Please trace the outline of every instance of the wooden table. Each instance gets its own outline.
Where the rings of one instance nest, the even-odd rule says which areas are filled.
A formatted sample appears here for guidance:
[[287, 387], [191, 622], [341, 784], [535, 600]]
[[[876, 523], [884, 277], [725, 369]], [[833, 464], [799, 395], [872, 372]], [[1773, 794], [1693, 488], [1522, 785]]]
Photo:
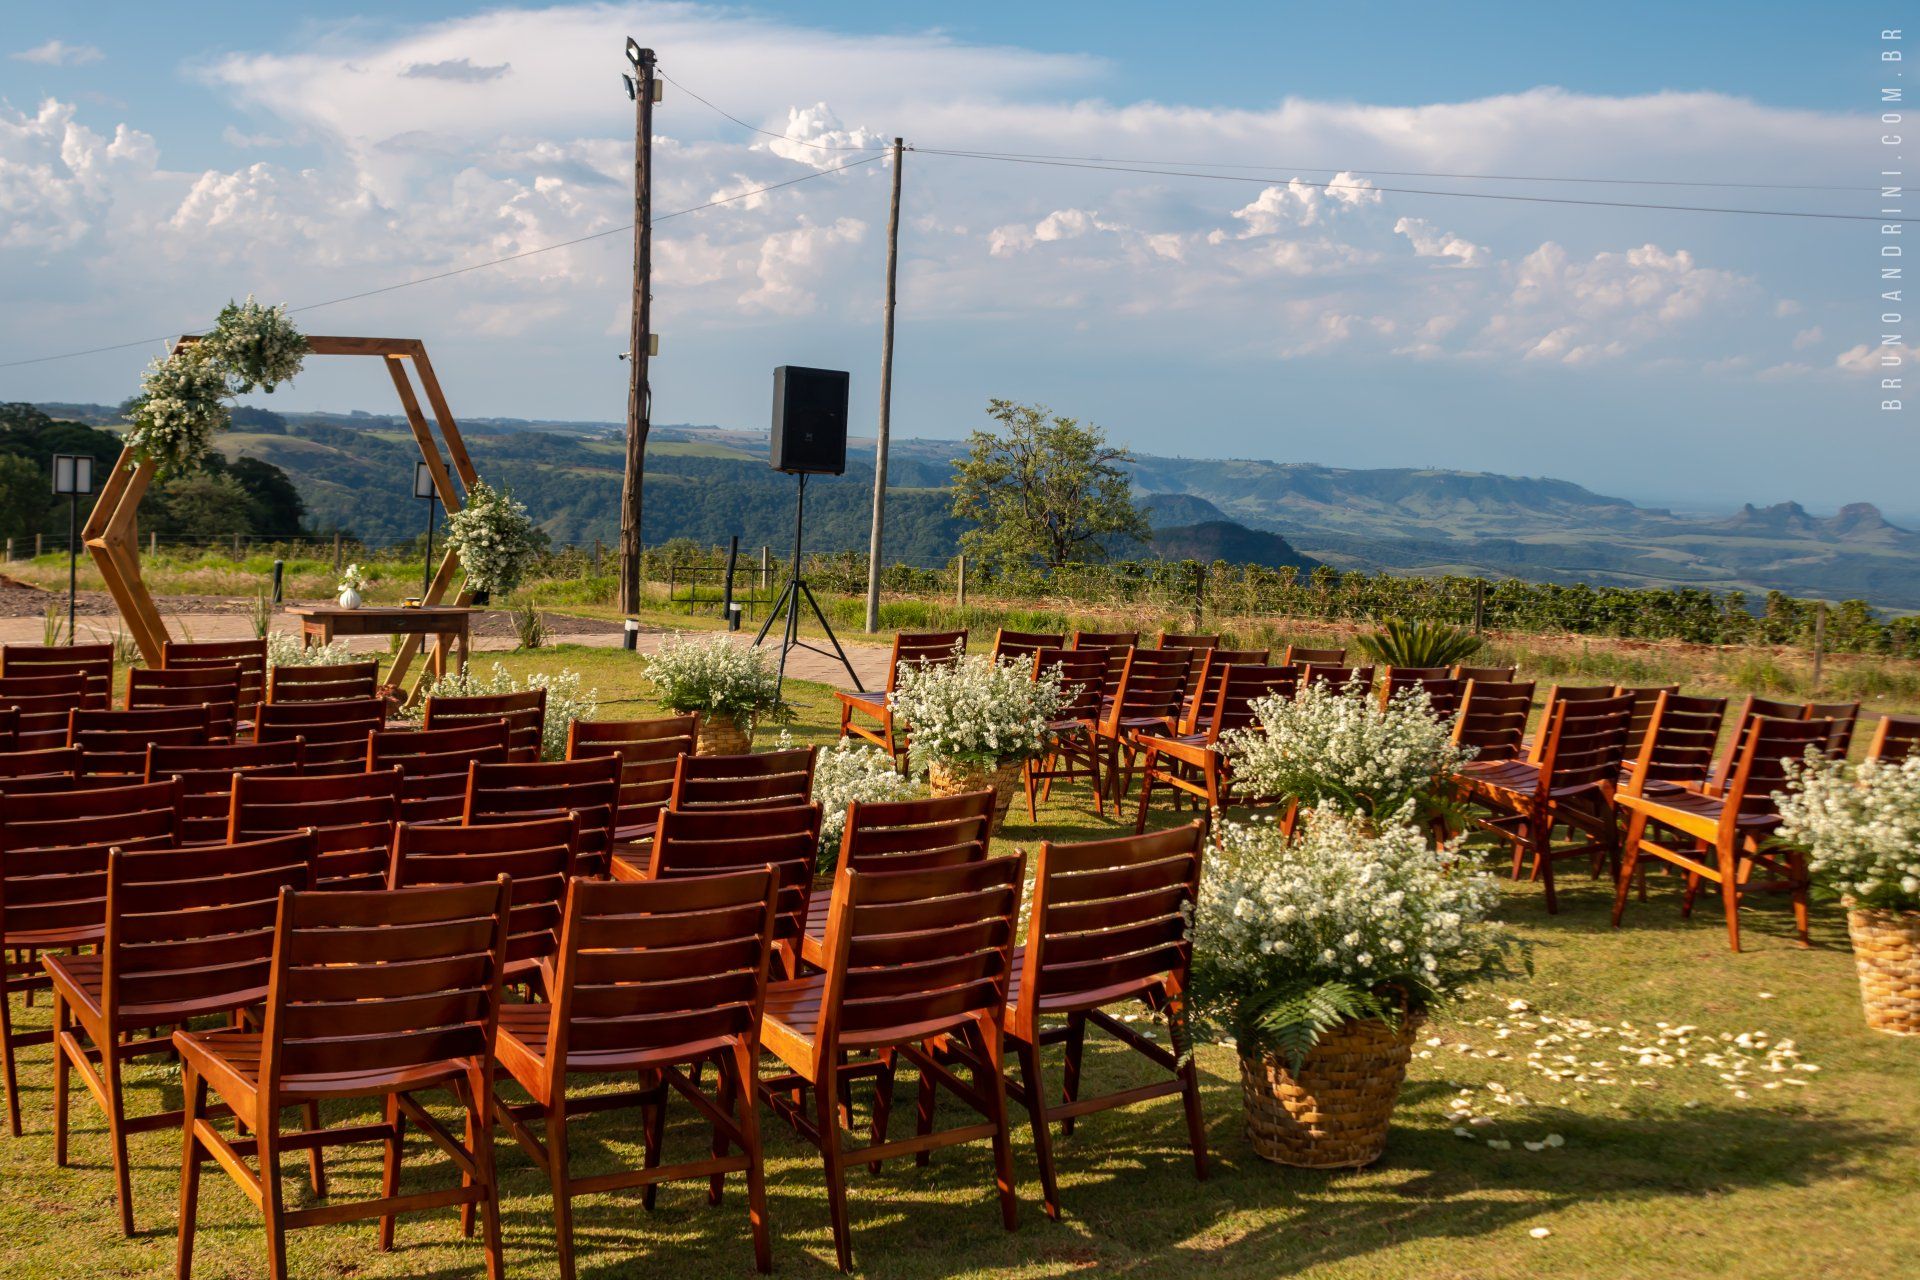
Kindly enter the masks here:
[[349, 609], [334, 605], [288, 607], [287, 612], [301, 622], [303, 647], [318, 643], [325, 646], [338, 636], [382, 635], [430, 635], [442, 638], [442, 643], [434, 647], [432, 657], [435, 678], [446, 675], [446, 654], [458, 644], [458, 670], [465, 671], [470, 653], [470, 617], [479, 610], [460, 606], [377, 607], [371, 606]]

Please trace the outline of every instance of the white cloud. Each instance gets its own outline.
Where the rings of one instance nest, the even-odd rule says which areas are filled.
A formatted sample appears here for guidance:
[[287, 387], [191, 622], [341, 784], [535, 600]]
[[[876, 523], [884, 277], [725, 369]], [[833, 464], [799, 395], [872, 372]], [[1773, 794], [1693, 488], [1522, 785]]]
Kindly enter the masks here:
[[71, 45], [57, 39], [51, 39], [40, 45], [9, 55], [15, 60], [49, 66], [80, 66], [100, 61], [105, 55], [96, 47], [87, 44]]

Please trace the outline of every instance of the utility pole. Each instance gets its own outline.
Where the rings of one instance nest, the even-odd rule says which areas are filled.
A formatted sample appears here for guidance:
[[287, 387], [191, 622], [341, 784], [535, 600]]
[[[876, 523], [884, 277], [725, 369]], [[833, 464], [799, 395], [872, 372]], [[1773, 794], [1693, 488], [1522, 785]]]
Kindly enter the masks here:
[[893, 353], [903, 149], [903, 140], [896, 136], [891, 147], [892, 174], [883, 323], [883, 347], [881, 364], [872, 515], [865, 620], [865, 630], [870, 634], [878, 630], [879, 598], [890, 429], [890, 400]]
[[654, 52], [628, 37], [625, 52], [636, 74], [624, 77], [628, 93], [635, 103], [634, 246], [626, 448], [619, 539], [620, 564], [619, 603], [626, 620], [625, 648], [637, 648], [637, 614], [639, 610], [645, 444], [650, 428], [650, 393], [648, 374], [650, 334], [651, 218], [651, 149], [652, 115], [656, 84]]

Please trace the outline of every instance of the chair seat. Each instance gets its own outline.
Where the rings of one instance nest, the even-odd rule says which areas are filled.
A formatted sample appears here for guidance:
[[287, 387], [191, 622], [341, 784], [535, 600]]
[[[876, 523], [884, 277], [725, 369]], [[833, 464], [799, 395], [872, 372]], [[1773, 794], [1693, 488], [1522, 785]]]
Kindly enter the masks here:
[[[244, 1117], [250, 1115], [259, 1093], [263, 1035], [258, 1030], [222, 1030], [205, 1032], [179, 1031], [174, 1034], [174, 1044], [189, 1064]], [[472, 1063], [466, 1059], [449, 1059], [405, 1068], [349, 1072], [282, 1075], [279, 1084], [280, 1096], [299, 1100], [379, 1095], [425, 1088], [465, 1076]]]
[[[265, 1000], [268, 987], [263, 983], [238, 990], [222, 991], [191, 999], [119, 1004], [117, 1022], [126, 1027], [150, 1027], [173, 1024], [193, 1018], [260, 1004]], [[93, 954], [42, 956], [42, 963], [60, 994], [86, 1021], [98, 1023], [105, 1018], [102, 1003], [104, 956]], [[264, 977], [266, 967], [264, 963], [257, 967]]]

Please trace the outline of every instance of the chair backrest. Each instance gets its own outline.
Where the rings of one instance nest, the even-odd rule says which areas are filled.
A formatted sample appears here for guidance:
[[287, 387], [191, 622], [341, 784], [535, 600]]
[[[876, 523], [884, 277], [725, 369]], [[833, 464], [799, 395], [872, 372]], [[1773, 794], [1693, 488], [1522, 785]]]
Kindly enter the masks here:
[[0, 705], [14, 708], [17, 713], [15, 750], [38, 750], [66, 745], [70, 717], [73, 710], [97, 705], [88, 693], [89, 677], [78, 671], [58, 671], [47, 674], [0, 676]]
[[464, 810], [469, 767], [472, 762], [499, 763], [508, 760], [508, 728], [503, 720], [486, 720], [443, 729], [373, 729], [366, 737], [365, 767], [369, 772], [398, 767], [401, 774], [401, 820], [414, 823], [437, 820], [458, 820]]
[[818, 853], [821, 812], [818, 804], [809, 804], [738, 812], [718, 809], [663, 810], [650, 852], [648, 878], [662, 880], [715, 875], [773, 867], [778, 887], [777, 916], [773, 936], [777, 942], [796, 945], [804, 933]]
[[577, 816], [571, 813], [523, 822], [474, 825], [401, 822], [396, 826], [386, 884], [391, 890], [427, 885], [487, 884], [504, 874], [510, 881], [509, 939], [505, 958], [513, 975], [556, 953], [563, 897], [576, 861], [579, 836]]
[[677, 757], [696, 751], [698, 717], [697, 713], [634, 721], [575, 720], [569, 723], [566, 756], [568, 760], [611, 754], [621, 758], [619, 810], [615, 825], [622, 833], [651, 824], [670, 801]]
[[1920, 716], [1896, 715], [1888, 714], [1880, 719], [1867, 752], [1867, 759], [1893, 763], [1902, 761], [1920, 747]]
[[219, 709], [203, 704], [131, 710], [75, 710], [70, 713], [68, 744], [82, 749], [82, 769], [88, 773], [144, 776], [146, 751], [150, 744], [187, 745], [208, 745], [215, 740], [212, 730]]
[[237, 844], [207, 844], [185, 851], [138, 852], [116, 847], [108, 859], [101, 1004], [110, 1023], [140, 1026], [179, 1019], [183, 1006], [216, 1013], [260, 1003], [267, 995], [280, 891], [312, 888], [318, 851], [311, 830]]
[[1730, 783], [1751, 722], [1762, 717], [1781, 719], [1807, 719], [1808, 704], [1761, 698], [1748, 694], [1733, 722], [1732, 733], [1720, 757], [1711, 782], [1712, 790], [1723, 793]]
[[590, 1068], [596, 1054], [617, 1055], [623, 1063], [650, 1056], [667, 1065], [731, 1041], [744, 1044], [754, 1057], [767, 983], [779, 880], [766, 866], [727, 874], [634, 882], [574, 881], [569, 890], [553, 984], [546, 1064], [555, 1086], [570, 1062]]
[[607, 874], [620, 791], [620, 761], [611, 755], [568, 761], [543, 762], [471, 763], [461, 822], [471, 825], [511, 822], [575, 812], [580, 823], [576, 874], [593, 877]]
[[264, 1107], [277, 1106], [279, 1086], [289, 1078], [347, 1073], [391, 1073], [469, 1059], [480, 1067], [482, 1087], [491, 1088], [492, 1046], [503, 982], [510, 903], [510, 888], [504, 877], [492, 884], [370, 891], [282, 892], [276, 926], [270, 992], [265, 1008], [260, 1071]]
[[233, 843], [314, 827], [319, 846], [318, 887], [357, 890], [384, 886], [394, 828], [399, 816], [400, 773], [394, 769], [376, 773], [357, 773], [284, 775], [258, 772], [235, 773], [230, 794], [228, 841]]
[[282, 665], [273, 667], [269, 673], [269, 703], [301, 703], [367, 700], [377, 697], [379, 669], [377, 661], [324, 665]]
[[999, 628], [996, 634], [991, 653], [994, 660], [1011, 659], [1026, 661], [1042, 650], [1063, 648], [1065, 644], [1065, 633], [1028, 633]]
[[1184, 634], [1161, 631], [1155, 647], [1162, 649], [1172, 649], [1179, 648], [1201, 650], [1211, 650], [1220, 646], [1223, 637], [1217, 634]]
[[358, 772], [365, 767], [369, 734], [385, 726], [386, 702], [375, 697], [311, 702], [270, 702], [259, 707], [254, 736], [256, 742], [273, 742], [302, 738], [306, 744], [305, 767], [309, 773]]
[[1057, 667], [1061, 670], [1064, 704], [1056, 717], [1057, 721], [1083, 721], [1091, 724], [1100, 720], [1101, 696], [1107, 682], [1108, 658], [1105, 650], [1075, 650], [1048, 648], [1034, 654], [1034, 673], [1036, 677], [1047, 668]]
[[1746, 723], [1729, 783], [1723, 794], [1726, 803], [1722, 816], [1722, 828], [1729, 828], [1738, 817], [1748, 819], [1777, 819], [1778, 813], [1773, 796], [1787, 787], [1789, 764], [1798, 765], [1809, 748], [1823, 752], [1834, 728], [1828, 720], [1780, 719], [1759, 715]]
[[102, 710], [110, 705], [113, 685], [113, 645], [109, 643], [58, 646], [9, 644], [0, 646], [0, 678], [78, 674], [84, 679], [81, 705]]
[[1303, 667], [1312, 664], [1324, 667], [1340, 667], [1346, 665], [1347, 650], [1343, 647], [1337, 648], [1315, 648], [1289, 644], [1283, 653], [1282, 664]]
[[904, 871], [986, 859], [992, 836], [994, 792], [984, 791], [928, 799], [897, 801], [851, 801], [835, 865], [862, 871]]
[[213, 708], [211, 731], [216, 738], [232, 739], [239, 716], [241, 680], [239, 667], [230, 664], [182, 668], [130, 668], [124, 705], [127, 709], [172, 708], [205, 704]]
[[1484, 684], [1499, 683], [1513, 683], [1517, 674], [1517, 667], [1482, 667], [1457, 664], [1452, 669], [1453, 678], [1461, 681], [1478, 680]]
[[6, 948], [63, 947], [99, 942], [103, 921], [109, 850], [173, 849], [178, 845], [177, 782], [43, 793], [0, 792], [0, 936]]
[[1183, 732], [1192, 732], [1204, 727], [1213, 706], [1217, 700], [1226, 669], [1233, 665], [1265, 666], [1269, 664], [1270, 650], [1262, 649], [1241, 650], [1193, 646], [1199, 655], [1191, 672], [1183, 702]]
[[1055, 1009], [1086, 1009], [1170, 986], [1176, 996], [1185, 989], [1190, 957], [1186, 920], [1197, 898], [1204, 830], [1200, 822], [1193, 822], [1162, 831], [1082, 843], [1042, 842], [1036, 862], [1030, 924], [1022, 957], [1022, 1015], [1029, 1037], [1038, 1026], [1042, 1002]]
[[678, 756], [668, 806], [675, 809], [721, 806], [741, 808], [787, 806], [810, 803], [817, 748], [810, 746], [756, 753]]
[[966, 648], [968, 632], [963, 629], [956, 631], [921, 633], [895, 633], [889, 664], [886, 688], [889, 693], [896, 688], [901, 665], [946, 665], [956, 662]]
[[490, 695], [448, 696], [429, 694], [425, 703], [423, 727], [429, 730], [454, 727], [477, 719], [503, 719], [509, 727], [508, 751], [510, 761], [531, 762], [540, 760], [544, 733], [547, 698], [547, 689], [541, 687], [517, 692]]
[[835, 877], [825, 939], [825, 977], [818, 1037], [814, 1045], [816, 1063], [834, 1060], [840, 1051], [917, 1040], [951, 1031], [971, 1021], [1001, 1020], [1010, 979], [1010, 957], [1024, 874], [1024, 854], [907, 871], [865, 872], [843, 868]]
[[1827, 719], [1833, 721], [1833, 732], [1825, 752], [1831, 759], [1844, 760], [1848, 756], [1861, 709], [1861, 702], [1847, 703], [1812, 703], [1807, 706], [1806, 719]]
[[1182, 649], [1156, 650], [1134, 648], [1126, 651], [1107, 714], [1108, 726], [1118, 726], [1127, 721], [1164, 720], [1170, 729], [1177, 726], [1193, 668], [1204, 656], [1203, 651]]
[[1375, 671], [1373, 666], [1351, 666], [1308, 662], [1300, 665], [1300, 684], [1302, 688], [1324, 686], [1339, 692], [1368, 692], [1372, 687]]
[[1383, 711], [1394, 697], [1411, 688], [1419, 688], [1426, 692], [1434, 716], [1443, 721], [1451, 721], [1458, 711], [1464, 682], [1453, 677], [1449, 668], [1429, 668], [1397, 667], [1390, 665], [1384, 668], [1384, 677], [1380, 685], [1379, 694]]
[[192, 642], [167, 641], [163, 648], [162, 670], [186, 670], [208, 666], [235, 666], [240, 672], [239, 708], [241, 718], [251, 719], [259, 705], [265, 700], [267, 672], [267, 640], [263, 638]]
[[1503, 682], [1468, 680], [1463, 691], [1460, 709], [1454, 727], [1453, 742], [1476, 749], [1475, 761], [1494, 762], [1518, 759], [1531, 712], [1535, 686], [1533, 682]]
[[1633, 703], [1631, 694], [1599, 699], [1560, 700], [1549, 704], [1540, 737], [1541, 746], [1539, 775], [1541, 794], [1563, 795], [1574, 789], [1596, 787], [1609, 791], [1618, 780], [1627, 750]]
[[1299, 673], [1296, 668], [1283, 665], [1234, 664], [1225, 668], [1218, 692], [1202, 723], [1210, 741], [1217, 741], [1223, 733], [1253, 727], [1259, 721], [1252, 704], [1271, 697], [1291, 700], [1297, 693]]
[[149, 783], [176, 777], [182, 788], [180, 799], [181, 840], [193, 843], [225, 841], [229, 826], [233, 774], [241, 772], [294, 774], [300, 771], [304, 757], [304, 743], [296, 739], [287, 742], [202, 745], [151, 744], [146, 753], [143, 777]]

